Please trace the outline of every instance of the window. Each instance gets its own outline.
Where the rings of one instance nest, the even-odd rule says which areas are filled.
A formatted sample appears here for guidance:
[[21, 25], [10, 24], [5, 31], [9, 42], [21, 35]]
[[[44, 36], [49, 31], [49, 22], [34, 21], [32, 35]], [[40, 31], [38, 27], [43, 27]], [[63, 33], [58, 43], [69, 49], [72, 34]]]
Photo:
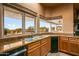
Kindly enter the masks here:
[[25, 31], [28, 33], [34, 33], [35, 31], [35, 18], [30, 17], [26, 16], [25, 17]]
[[50, 32], [50, 23], [45, 20], [40, 19], [40, 25], [39, 32]]
[[51, 32], [55, 32], [56, 30], [56, 24], [51, 24]]
[[18, 11], [14, 9], [12, 9], [8, 7], [4, 7], [4, 35], [9, 35], [18, 34], [22, 34], [22, 17], [21, 12]]
[[63, 32], [63, 19], [54, 19], [49, 21], [52, 22], [51, 25], [51, 32], [58, 32], [56, 33], [61, 32]]

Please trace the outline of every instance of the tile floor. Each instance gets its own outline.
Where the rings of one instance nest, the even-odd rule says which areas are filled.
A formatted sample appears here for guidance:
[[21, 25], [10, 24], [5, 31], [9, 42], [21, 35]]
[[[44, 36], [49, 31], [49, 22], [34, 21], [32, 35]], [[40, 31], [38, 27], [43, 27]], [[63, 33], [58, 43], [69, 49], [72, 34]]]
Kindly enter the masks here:
[[72, 56], [65, 53], [59, 52], [57, 53], [48, 53], [47, 57], [48, 56]]

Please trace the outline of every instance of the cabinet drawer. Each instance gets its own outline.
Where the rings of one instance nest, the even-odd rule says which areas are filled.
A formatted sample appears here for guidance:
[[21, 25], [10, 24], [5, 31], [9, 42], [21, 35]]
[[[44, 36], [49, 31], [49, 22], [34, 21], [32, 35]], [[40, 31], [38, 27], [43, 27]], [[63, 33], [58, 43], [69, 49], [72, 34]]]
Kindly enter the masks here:
[[28, 56], [40, 56], [40, 46], [36, 47], [28, 51]]
[[46, 41], [47, 43], [47, 38], [41, 40], [41, 44], [45, 43]]
[[60, 36], [59, 41], [66, 41], [67, 42], [68, 41], [68, 37], [61, 37]]
[[30, 44], [28, 44], [28, 50], [36, 47], [40, 46], [40, 41], [35, 41], [37, 42], [34, 42]]
[[69, 38], [69, 42], [76, 42], [78, 41], [74, 38]]
[[76, 42], [79, 43], [79, 38], [76, 38]]

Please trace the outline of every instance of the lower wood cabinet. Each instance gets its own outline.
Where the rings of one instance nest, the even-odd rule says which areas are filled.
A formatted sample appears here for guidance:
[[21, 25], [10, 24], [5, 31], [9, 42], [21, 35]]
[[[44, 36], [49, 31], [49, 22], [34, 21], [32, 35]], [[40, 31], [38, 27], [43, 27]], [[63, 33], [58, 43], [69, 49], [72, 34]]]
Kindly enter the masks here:
[[75, 55], [79, 55], [79, 39], [77, 39], [73, 37], [60, 37], [59, 43], [59, 47], [60, 51], [61, 51], [71, 54]]
[[68, 52], [69, 50], [68, 46], [69, 48], [68, 38], [66, 37], [60, 37], [59, 42], [60, 40], [59, 45], [60, 45], [59, 48], [60, 51]]
[[[44, 38], [38, 41], [28, 44], [28, 48], [27, 55], [30, 56], [44, 56], [48, 54], [48, 53], [51, 49], [51, 37], [48, 37]], [[58, 48], [60, 52], [61, 51], [71, 54], [75, 55], [79, 55], [79, 38], [70, 37], [60, 36], [58, 42], [59, 40], [58, 45], [59, 43], [58, 47], [59, 46]]]
[[[48, 54], [48, 53], [51, 49], [51, 37], [48, 37], [44, 38], [38, 41], [28, 44], [28, 48], [27, 53], [28, 56], [44, 56]], [[59, 36], [58, 42], [59, 40], [58, 44], [59, 48], [58, 46], [59, 51], [61, 51], [71, 54], [75, 55], [79, 55], [79, 38], [69, 37], [61, 36], [60, 38]]]
[[51, 46], [49, 45], [51, 45], [50, 40], [51, 42], [51, 38], [49, 37], [45, 37], [47, 38], [44, 38], [38, 41], [31, 43], [26, 46], [28, 46], [27, 53], [28, 56], [43, 56], [47, 55], [50, 50]]
[[70, 53], [75, 55], [79, 55], [78, 50], [79, 52], [79, 43], [77, 43], [77, 39], [75, 38], [69, 38], [69, 51]]
[[77, 51], [78, 53], [77, 48], [77, 44], [75, 43], [71, 43], [70, 41], [69, 46], [69, 51], [72, 55], [73, 54], [77, 55]]
[[48, 51], [47, 47], [48, 49], [47, 45], [47, 42], [41, 45], [41, 56], [43, 56], [47, 55], [49, 51]]
[[28, 51], [28, 56], [40, 56], [40, 46], [36, 47]]
[[47, 55], [50, 49], [50, 39], [52, 38], [48, 37], [46, 39], [45, 37], [42, 41], [41, 39], [41, 56], [43, 56]]

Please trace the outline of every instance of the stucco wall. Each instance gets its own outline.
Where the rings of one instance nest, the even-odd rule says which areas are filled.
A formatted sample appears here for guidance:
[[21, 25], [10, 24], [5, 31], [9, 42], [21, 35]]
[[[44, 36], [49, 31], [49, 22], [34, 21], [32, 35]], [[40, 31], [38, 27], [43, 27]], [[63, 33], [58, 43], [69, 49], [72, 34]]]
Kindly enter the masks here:
[[73, 4], [65, 4], [61, 5], [55, 8], [46, 9], [45, 14], [46, 17], [50, 17], [50, 16], [54, 17], [57, 16], [62, 15], [63, 19], [63, 33], [67, 33], [72, 34], [73, 32], [73, 23], [74, 25], [73, 20]]
[[39, 14], [44, 15], [44, 9], [41, 4], [37, 3], [21, 3], [19, 4], [35, 12]]

